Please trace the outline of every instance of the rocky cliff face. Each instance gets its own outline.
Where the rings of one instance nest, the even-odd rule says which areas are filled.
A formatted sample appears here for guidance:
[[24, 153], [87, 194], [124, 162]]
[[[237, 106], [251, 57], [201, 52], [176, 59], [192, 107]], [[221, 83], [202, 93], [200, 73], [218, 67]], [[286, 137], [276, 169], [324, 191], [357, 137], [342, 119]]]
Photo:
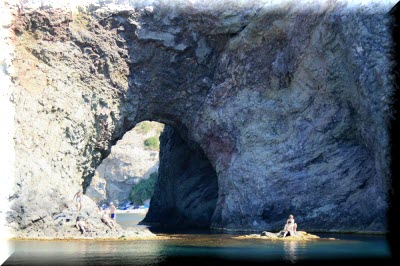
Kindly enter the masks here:
[[159, 159], [159, 149], [152, 149], [145, 146], [144, 142], [151, 137], [155, 137], [158, 139], [163, 128], [162, 124], [155, 122], [146, 121], [138, 124], [133, 130], [126, 133], [121, 140], [118, 141], [116, 145], [112, 147], [110, 155], [97, 167], [88, 187], [87, 186], [85, 194], [92, 199], [98, 204], [114, 202], [114, 204], [123, 203], [129, 200], [129, 195], [133, 186], [137, 185], [140, 180], [149, 178], [150, 174], [158, 171]]
[[144, 224], [150, 224], [163, 227], [210, 227], [218, 196], [218, 182], [216, 174], [212, 166], [200, 148], [195, 146], [190, 147], [172, 127], [167, 127], [161, 136], [160, 168], [158, 179], [153, 196], [150, 203], [151, 208], [142, 222]]
[[[132, 8], [117, 9], [89, 7], [78, 13], [54, 8], [32, 9], [10, 6], [15, 21], [8, 26], [15, 49], [14, 60], [7, 70], [14, 87], [15, 123], [16, 181], [9, 218], [10, 225], [16, 228], [28, 228], [40, 220], [50, 222], [79, 187], [88, 185], [97, 167], [110, 152], [111, 146], [139, 122], [146, 120], [158, 121], [173, 126], [186, 145], [199, 147], [215, 171], [218, 179], [218, 198], [210, 223], [211, 227], [235, 230], [272, 230], [282, 226], [282, 220], [292, 212], [302, 230], [386, 231], [388, 164], [388, 126], [392, 88], [390, 52], [391, 46], [389, 9], [396, 1], [373, 1], [373, 5], [342, 1], [318, 1], [311, 6], [303, 1], [244, 1], [240, 3], [160, 0], [147, 3], [138, 0]], [[157, 198], [174, 193], [159, 185]], [[173, 151], [164, 153], [173, 156]]]

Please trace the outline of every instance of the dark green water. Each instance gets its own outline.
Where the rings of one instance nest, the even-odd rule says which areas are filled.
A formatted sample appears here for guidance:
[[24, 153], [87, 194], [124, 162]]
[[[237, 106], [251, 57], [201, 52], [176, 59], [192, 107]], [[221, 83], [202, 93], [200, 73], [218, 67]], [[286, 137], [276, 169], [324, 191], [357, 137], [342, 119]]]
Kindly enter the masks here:
[[[322, 240], [306, 242], [284, 241], [268, 241], [260, 239], [233, 239], [231, 234], [185, 233], [165, 233], [173, 239], [155, 240], [115, 241], [12, 241], [11, 243], [15, 251], [10, 258], [6, 261], [5, 265], [161, 265], [167, 262], [183, 262], [187, 265], [197, 262], [209, 265], [213, 261], [223, 261], [232, 264], [239, 262], [265, 263], [278, 262], [291, 264], [309, 261], [322, 260], [326, 262], [339, 259], [366, 259], [371, 260], [390, 259], [389, 246], [384, 236], [334, 235], [319, 234], [324, 238], [334, 237], [339, 240]], [[120, 215], [116, 218], [122, 226], [130, 226], [136, 222], [130, 223], [129, 215]]]

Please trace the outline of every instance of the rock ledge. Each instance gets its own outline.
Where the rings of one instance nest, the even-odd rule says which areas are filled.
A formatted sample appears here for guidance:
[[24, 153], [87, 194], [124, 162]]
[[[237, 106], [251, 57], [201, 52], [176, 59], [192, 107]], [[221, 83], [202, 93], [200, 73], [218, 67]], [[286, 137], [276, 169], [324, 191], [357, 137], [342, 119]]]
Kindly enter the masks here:
[[[316, 235], [310, 234], [304, 231], [297, 231], [297, 234], [293, 236], [281, 237], [280, 238], [281, 232], [275, 233], [267, 232], [265, 231], [260, 234], [253, 234], [234, 237], [232, 238], [239, 239], [261, 239], [278, 240], [282, 240], [286, 241], [286, 240], [307, 241], [321, 239], [320, 237]], [[334, 240], [334, 238], [329, 238], [329, 240]]]

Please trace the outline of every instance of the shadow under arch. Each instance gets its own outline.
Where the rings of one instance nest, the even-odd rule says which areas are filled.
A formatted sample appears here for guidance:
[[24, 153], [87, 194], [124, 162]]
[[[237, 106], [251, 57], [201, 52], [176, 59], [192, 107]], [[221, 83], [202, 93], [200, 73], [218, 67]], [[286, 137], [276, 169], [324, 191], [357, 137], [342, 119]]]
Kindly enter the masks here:
[[[180, 130], [170, 125], [164, 125], [164, 129], [160, 136], [160, 143], [158, 175], [153, 195], [152, 194], [149, 210], [145, 218], [140, 224], [151, 225], [152, 228], [164, 229], [189, 228], [209, 228], [211, 224], [218, 197], [218, 184], [217, 175], [214, 168], [211, 164], [201, 147], [194, 141], [187, 140], [187, 136], [179, 134], [180, 132], [187, 133], [183, 126]], [[93, 181], [88, 181], [84, 183], [90, 185]], [[109, 195], [116, 192], [105, 191]], [[140, 122], [139, 122], [134, 126], [133, 131]], [[106, 180], [107, 184], [113, 180]], [[95, 187], [91, 187], [91, 192]]]
[[145, 218], [140, 224], [150, 225], [163, 228], [167, 227], [172, 228], [209, 228], [212, 222], [212, 218], [215, 210], [218, 197], [218, 184], [217, 175], [211, 164], [198, 144], [188, 144], [172, 126], [166, 126], [160, 138], [160, 164], [158, 174], [158, 178], [150, 204], [150, 208]]

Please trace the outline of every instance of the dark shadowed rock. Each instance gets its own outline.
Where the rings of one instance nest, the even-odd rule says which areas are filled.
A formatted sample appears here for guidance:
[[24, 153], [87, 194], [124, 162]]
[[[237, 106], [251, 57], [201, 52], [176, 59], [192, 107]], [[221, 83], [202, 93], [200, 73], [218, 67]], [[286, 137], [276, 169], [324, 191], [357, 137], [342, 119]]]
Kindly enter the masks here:
[[216, 174], [210, 163], [200, 148], [195, 146], [191, 147], [179, 136], [177, 132], [168, 126], [164, 131], [160, 138], [161, 145], [160, 158], [161, 158], [158, 179], [154, 193], [150, 203], [151, 207], [142, 223], [147, 224], [154, 224], [159, 226], [176, 227], [209, 227], [211, 223], [211, 219], [215, 209], [218, 195], [218, 183]]
[[[160, 1], [139, 2], [131, 8], [117, 9], [102, 7], [79, 13], [53, 8], [33, 9], [10, 6], [15, 21], [7, 27], [15, 51], [9, 76], [14, 85], [12, 101], [15, 106], [15, 189], [10, 197], [11, 209], [8, 222], [14, 229], [29, 228], [34, 223], [49, 223], [49, 218], [60, 213], [78, 189], [89, 185], [95, 169], [110, 152], [111, 146], [140, 121], [153, 120], [172, 126], [178, 134], [164, 135], [164, 147], [173, 147], [176, 151], [162, 150], [161, 162], [165, 163], [147, 220], [173, 225], [182, 224], [209, 224], [212, 200], [205, 200], [203, 190], [210, 186], [200, 178], [207, 158], [218, 178], [218, 196], [210, 227], [231, 230], [278, 230], [289, 213], [294, 214], [301, 230], [348, 231], [385, 231], [389, 173], [388, 125], [392, 91], [390, 17], [387, 12], [396, 1], [375, 1], [375, 5], [341, 1], [317, 1], [310, 6], [301, 1], [242, 1], [234, 5], [218, 1], [208, 4], [201, 1]], [[209, 202], [210, 208], [194, 205]]]

